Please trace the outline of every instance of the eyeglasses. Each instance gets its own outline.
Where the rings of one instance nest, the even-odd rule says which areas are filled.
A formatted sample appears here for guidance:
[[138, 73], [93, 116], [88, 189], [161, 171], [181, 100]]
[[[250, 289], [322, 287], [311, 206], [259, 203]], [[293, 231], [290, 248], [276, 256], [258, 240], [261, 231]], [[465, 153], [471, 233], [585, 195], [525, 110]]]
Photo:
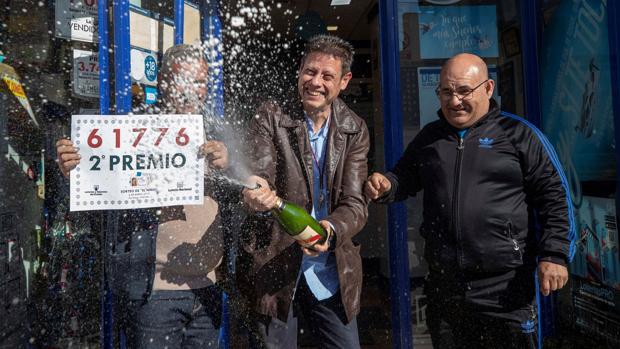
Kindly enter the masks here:
[[491, 79], [486, 79], [474, 88], [464, 87], [459, 87], [456, 91], [448, 89], [441, 89], [439, 86], [435, 91], [438, 97], [443, 101], [447, 101], [451, 100], [455, 96], [460, 101], [467, 100], [471, 99], [474, 91], [490, 80]]

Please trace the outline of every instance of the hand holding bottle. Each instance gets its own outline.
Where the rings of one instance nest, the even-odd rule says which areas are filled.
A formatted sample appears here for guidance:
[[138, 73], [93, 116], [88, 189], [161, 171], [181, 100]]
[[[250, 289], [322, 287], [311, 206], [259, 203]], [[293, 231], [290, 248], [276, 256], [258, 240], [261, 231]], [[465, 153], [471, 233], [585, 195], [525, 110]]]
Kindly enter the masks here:
[[[243, 194], [244, 202], [253, 210], [262, 212], [271, 210], [275, 205], [278, 199], [275, 191], [269, 190], [269, 183], [264, 179], [258, 176], [250, 176], [246, 181], [247, 187], [243, 189]], [[250, 189], [258, 187], [257, 189]]]
[[251, 208], [258, 211], [270, 211], [277, 220], [287, 234], [294, 238], [302, 247], [303, 252], [310, 256], [315, 256], [329, 249], [329, 240], [331, 233], [331, 225], [326, 221], [317, 222], [305, 209], [291, 202], [286, 201], [278, 197], [274, 191], [269, 190], [269, 183], [264, 179], [257, 176], [250, 176], [246, 181], [246, 186], [243, 190], [244, 201]]
[[324, 242], [314, 244], [311, 248], [305, 247], [299, 240], [298, 242], [301, 246], [302, 250], [304, 254], [312, 257], [316, 257], [321, 253], [329, 251], [330, 245], [330, 237], [333, 233], [330, 225], [328, 221], [322, 220], [318, 222], [321, 226], [327, 233], [327, 237]]

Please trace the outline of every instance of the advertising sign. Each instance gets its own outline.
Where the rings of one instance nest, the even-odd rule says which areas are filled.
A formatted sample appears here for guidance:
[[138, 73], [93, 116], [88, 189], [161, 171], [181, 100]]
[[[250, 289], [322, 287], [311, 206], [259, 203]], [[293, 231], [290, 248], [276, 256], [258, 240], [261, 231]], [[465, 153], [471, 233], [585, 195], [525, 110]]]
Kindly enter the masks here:
[[98, 53], [96, 52], [73, 49], [73, 93], [79, 96], [98, 98], [99, 96], [99, 72]]
[[473, 53], [482, 57], [498, 57], [498, 41], [496, 15], [496, 5], [485, 5], [483, 6], [430, 6], [420, 7], [419, 24], [420, 54], [422, 59], [448, 58], [458, 53], [465, 52]]
[[615, 199], [583, 196], [582, 204], [576, 214], [579, 234], [574, 258], [569, 268], [573, 282], [573, 299], [575, 319], [577, 325], [605, 338], [611, 342], [620, 343], [620, 263], [618, 247], [618, 235], [615, 210]]
[[[620, 294], [612, 288], [587, 280], [577, 277], [573, 277], [573, 298], [575, 322], [578, 326], [598, 335], [606, 339], [608, 343], [620, 344]], [[607, 347], [613, 347], [612, 345]]]
[[81, 162], [72, 173], [70, 180], [70, 205], [71, 211], [110, 209], [128, 209], [193, 204], [202, 204], [204, 188], [204, 158], [198, 156], [198, 148], [203, 142], [203, 118], [198, 115], [141, 115], [137, 116], [117, 115], [72, 115], [71, 135], [81, 155]]
[[[420, 119], [420, 128], [423, 128], [427, 124], [438, 119], [437, 112], [440, 108], [440, 103], [435, 91], [439, 84], [440, 80], [440, 73], [441, 67], [438, 66], [434, 67], [419, 67], [417, 72], [418, 76], [419, 105]], [[496, 84], [494, 89], [493, 96], [498, 103], [500, 103], [500, 98], [498, 95], [498, 82], [497, 69], [495, 65], [488, 65], [489, 78], [494, 80]]]
[[402, 0], [397, 3], [398, 9], [399, 41], [399, 50], [401, 51], [409, 46], [409, 42], [412, 40], [407, 36], [409, 35], [404, 29], [404, 23], [406, 22], [405, 15], [408, 14], [414, 13], [416, 14], [420, 12], [418, 0]]
[[608, 37], [607, 8], [605, 0], [580, 0], [561, 2], [546, 28], [542, 53], [542, 103], [543, 129], [556, 149], [567, 174], [576, 206], [581, 205], [581, 181], [616, 180], [615, 142], [614, 135]]
[[144, 90], [145, 94], [145, 102], [147, 105], [151, 105], [156, 103], [157, 101], [157, 89], [153, 87], [149, 86], [145, 86]]
[[0, 63], [0, 81], [4, 82], [4, 86], [0, 83], [0, 92], [4, 91], [6, 85], [6, 90], [8, 90], [19, 102], [26, 111], [35, 125], [36, 125], [38, 128], [39, 124], [34, 114], [19, 78], [19, 77], [13, 68], [5, 64]]
[[64, 39], [88, 42], [97, 42], [97, 30], [96, 19], [98, 15], [97, 6], [97, 0], [56, 0], [55, 7], [55, 36]]
[[155, 86], [157, 85], [157, 76], [158, 72], [157, 63], [157, 57], [154, 53], [132, 48], [130, 53], [131, 61], [131, 76], [135, 81], [146, 85]]
[[618, 256], [618, 234], [616, 225], [615, 200], [611, 199], [583, 196], [582, 205], [576, 213], [576, 220], [578, 224], [579, 237], [574, 259], [571, 265], [571, 273], [592, 281], [620, 290], [620, 260]]

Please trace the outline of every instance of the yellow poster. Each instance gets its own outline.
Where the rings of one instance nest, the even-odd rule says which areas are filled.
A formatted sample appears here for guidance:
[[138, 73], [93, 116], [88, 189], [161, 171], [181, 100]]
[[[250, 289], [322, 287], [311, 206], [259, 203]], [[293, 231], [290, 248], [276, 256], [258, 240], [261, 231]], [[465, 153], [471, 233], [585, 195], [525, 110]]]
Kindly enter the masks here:
[[34, 123], [37, 127], [39, 126], [25, 93], [25, 92], [17, 74], [13, 68], [5, 64], [0, 63], [0, 78], [5, 83], [6, 89], [0, 83], [0, 92], [8, 90], [12, 94], [16, 97], [22, 106], [27, 112]]

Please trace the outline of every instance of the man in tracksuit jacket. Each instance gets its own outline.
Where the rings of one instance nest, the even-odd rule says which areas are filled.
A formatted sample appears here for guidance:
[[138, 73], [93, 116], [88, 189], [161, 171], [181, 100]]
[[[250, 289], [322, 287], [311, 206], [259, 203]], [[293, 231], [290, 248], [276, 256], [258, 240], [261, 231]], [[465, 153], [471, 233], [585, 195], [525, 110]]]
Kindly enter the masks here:
[[424, 290], [428, 298], [427, 321], [435, 348], [535, 348], [537, 320], [535, 274], [537, 267], [541, 293], [545, 295], [564, 286], [568, 279], [567, 266], [573, 255], [575, 230], [573, 211], [566, 179], [554, 150], [541, 132], [525, 120], [501, 111], [492, 97], [495, 82], [489, 79], [486, 65], [477, 55], [459, 54], [446, 62], [442, 68], [437, 94], [441, 103], [438, 120], [424, 127], [407, 148], [403, 156], [392, 170], [384, 175], [374, 172], [365, 183], [365, 194], [376, 202], [387, 203], [403, 200], [424, 189], [423, 221], [420, 231], [426, 242], [425, 255], [430, 268]]

